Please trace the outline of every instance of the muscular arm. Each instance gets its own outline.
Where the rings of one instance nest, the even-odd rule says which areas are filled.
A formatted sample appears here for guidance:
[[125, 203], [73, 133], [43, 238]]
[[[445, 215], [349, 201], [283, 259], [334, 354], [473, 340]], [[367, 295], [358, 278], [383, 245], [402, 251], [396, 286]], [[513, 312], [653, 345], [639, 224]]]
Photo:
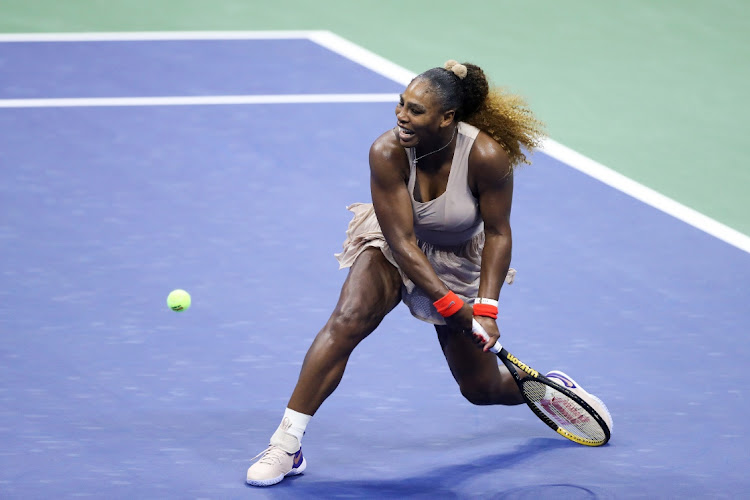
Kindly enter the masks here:
[[449, 290], [439, 278], [424, 254], [418, 246], [413, 226], [413, 215], [411, 201], [407, 186], [409, 170], [405, 151], [397, 142], [390, 131], [377, 139], [371, 148], [369, 156], [371, 176], [371, 192], [374, 208], [382, 230], [397, 263], [403, 272], [434, 301], [445, 295]]
[[[497, 299], [510, 265], [512, 248], [512, 238], [510, 222], [513, 188], [513, 176], [508, 157], [500, 145], [482, 133], [477, 139], [469, 158], [471, 181], [479, 200], [480, 211], [484, 224], [485, 238], [480, 275], [479, 297]], [[496, 322], [492, 318], [477, 317], [478, 321], [484, 326], [490, 336], [490, 341], [485, 344], [485, 349], [493, 345], [500, 335]]]
[[477, 146], [470, 156], [470, 162], [474, 176], [474, 181], [478, 195], [481, 215], [484, 221], [485, 245], [483, 250], [479, 292], [479, 297], [497, 299], [510, 265], [512, 246], [512, 236], [510, 222], [513, 188], [513, 177], [507, 154], [500, 146], [489, 138], [477, 142]]

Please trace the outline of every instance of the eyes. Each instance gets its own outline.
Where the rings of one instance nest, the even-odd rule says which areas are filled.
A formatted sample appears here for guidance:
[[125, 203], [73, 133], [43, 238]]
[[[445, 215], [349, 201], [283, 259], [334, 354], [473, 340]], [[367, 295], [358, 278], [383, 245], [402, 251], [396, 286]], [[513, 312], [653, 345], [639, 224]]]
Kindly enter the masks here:
[[[406, 109], [409, 114], [416, 116], [426, 113], [426, 110], [420, 105], [413, 103], [406, 104]], [[405, 105], [404, 101], [403, 96], [400, 96], [399, 101], [396, 107], [396, 113], [399, 114], [403, 110]]]

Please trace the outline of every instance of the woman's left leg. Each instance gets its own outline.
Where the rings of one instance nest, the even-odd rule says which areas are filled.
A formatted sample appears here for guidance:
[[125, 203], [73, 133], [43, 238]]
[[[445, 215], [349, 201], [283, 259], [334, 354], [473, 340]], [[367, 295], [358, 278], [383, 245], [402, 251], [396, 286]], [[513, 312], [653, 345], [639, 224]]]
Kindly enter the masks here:
[[516, 405], [525, 403], [514, 379], [506, 367], [499, 362], [496, 355], [490, 352], [484, 352], [473, 340], [469, 335], [454, 331], [443, 325], [436, 325], [437, 336], [449, 367], [454, 378], [458, 384], [462, 394], [467, 400], [476, 405]]

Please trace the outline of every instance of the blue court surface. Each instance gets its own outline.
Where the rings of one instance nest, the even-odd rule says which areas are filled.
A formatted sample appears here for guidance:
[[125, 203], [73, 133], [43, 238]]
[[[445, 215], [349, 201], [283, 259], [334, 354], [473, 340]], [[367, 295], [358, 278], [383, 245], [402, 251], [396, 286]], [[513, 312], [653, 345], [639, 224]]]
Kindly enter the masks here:
[[[414, 319], [400, 305], [353, 354], [342, 384], [311, 421], [303, 446], [309, 464], [306, 473], [263, 491], [244, 485], [245, 471], [278, 425], [308, 346], [331, 312], [346, 274], [333, 258], [344, 240], [350, 202], [369, 201], [368, 147], [377, 136], [394, 125], [393, 102], [327, 102], [159, 105], [70, 105], [18, 100], [244, 95], [399, 94], [404, 85], [303, 37], [286, 39], [0, 42], [0, 498], [581, 498], [738, 498], [747, 494], [750, 439], [742, 429], [750, 404], [743, 382], [748, 362], [750, 255], [595, 180], [540, 152], [517, 173], [513, 218], [516, 283], [502, 290], [500, 324], [506, 347], [538, 370], [564, 369], [607, 403], [615, 419], [612, 440], [604, 448], [584, 448], [553, 433], [525, 407], [474, 407], [462, 398], [444, 362], [432, 327]], [[180, 314], [168, 310], [164, 299], [176, 287], [192, 293], [193, 308]]]

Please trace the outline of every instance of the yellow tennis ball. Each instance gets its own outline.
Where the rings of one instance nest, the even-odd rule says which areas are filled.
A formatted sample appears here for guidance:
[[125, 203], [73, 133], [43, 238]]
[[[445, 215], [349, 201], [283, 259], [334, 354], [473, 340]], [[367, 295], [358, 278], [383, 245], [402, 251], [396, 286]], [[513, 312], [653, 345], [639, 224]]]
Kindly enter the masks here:
[[174, 311], [178, 311], [178, 312], [187, 310], [191, 304], [191, 297], [189, 293], [184, 290], [180, 289], [176, 289], [169, 293], [167, 299], [167, 303], [170, 308]]

